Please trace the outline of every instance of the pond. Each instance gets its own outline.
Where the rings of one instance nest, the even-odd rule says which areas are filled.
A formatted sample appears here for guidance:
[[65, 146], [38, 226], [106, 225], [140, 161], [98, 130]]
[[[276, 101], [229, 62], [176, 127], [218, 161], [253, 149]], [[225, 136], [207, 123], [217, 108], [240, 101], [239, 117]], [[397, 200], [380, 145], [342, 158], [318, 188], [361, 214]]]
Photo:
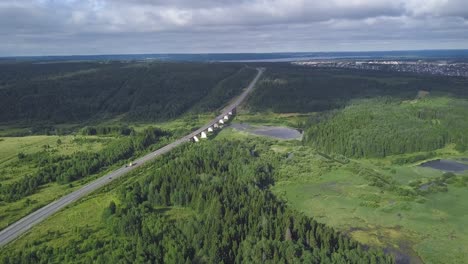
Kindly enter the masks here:
[[301, 139], [302, 135], [299, 131], [294, 129], [285, 127], [263, 126], [252, 126], [246, 123], [233, 123], [229, 126], [239, 131], [243, 131], [257, 135], [266, 136], [281, 139]]
[[437, 159], [420, 164], [421, 167], [427, 167], [443, 171], [452, 172], [462, 172], [466, 170], [468, 170], [468, 165], [458, 162], [451, 160], [447, 160]]

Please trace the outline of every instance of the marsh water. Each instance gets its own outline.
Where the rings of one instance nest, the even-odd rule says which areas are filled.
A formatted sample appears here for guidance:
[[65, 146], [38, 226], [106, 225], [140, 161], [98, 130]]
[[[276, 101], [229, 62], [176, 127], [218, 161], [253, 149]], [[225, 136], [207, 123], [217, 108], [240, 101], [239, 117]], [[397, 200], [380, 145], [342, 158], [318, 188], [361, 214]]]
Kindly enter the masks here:
[[245, 131], [253, 134], [271, 137], [281, 139], [299, 139], [303, 136], [299, 131], [294, 129], [285, 127], [265, 126], [256, 126], [254, 127], [246, 123], [233, 123], [229, 126], [240, 131]]
[[462, 172], [466, 170], [468, 170], [468, 165], [463, 163], [458, 162], [453, 160], [449, 160], [437, 159], [420, 164], [421, 167], [427, 167], [443, 171], [454, 172]]

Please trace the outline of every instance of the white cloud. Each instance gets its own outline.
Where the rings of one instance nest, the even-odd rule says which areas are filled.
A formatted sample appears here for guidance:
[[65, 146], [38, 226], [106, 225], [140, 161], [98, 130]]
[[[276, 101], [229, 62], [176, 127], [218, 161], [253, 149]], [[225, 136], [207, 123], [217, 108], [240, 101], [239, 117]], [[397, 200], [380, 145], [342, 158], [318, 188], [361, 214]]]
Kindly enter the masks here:
[[[468, 8], [464, 0], [319, 0], [314, 1], [308, 0], [164, 0], [1, 0], [0, 6], [0, 54], [23, 51], [19, 48], [15, 51], [10, 41], [23, 41], [24, 52], [29, 52], [38, 40], [42, 41], [41, 47], [46, 50], [50, 47], [50, 52], [67, 48], [74, 48], [72, 53], [89, 48], [88, 43], [92, 40], [97, 51], [105, 53], [111, 43], [118, 48], [120, 42], [112, 42], [114, 38], [128, 38], [137, 34], [142, 38], [140, 46], [136, 43], [136, 50], [146, 50], [146, 45], [153, 47], [153, 52], [162, 52], [174, 48], [160, 39], [161, 36], [172, 38], [172, 42], [184, 43], [189, 50], [198, 51], [202, 42], [207, 48], [212, 46], [201, 38], [197, 44], [193, 40], [199, 35], [217, 42], [213, 47], [224, 47], [224, 52], [230, 47], [236, 50], [248, 50], [252, 48], [249, 41], [257, 41], [256, 49], [263, 46], [279, 51], [283, 48], [333, 48], [333, 43], [326, 45], [326, 41], [336, 41], [336, 43], [351, 43], [365, 39], [384, 46], [388, 39], [401, 38], [402, 48], [410, 46], [402, 43], [427, 43], [428, 38], [435, 43], [446, 43], [445, 39], [451, 39], [460, 46], [468, 42]], [[58, 47], [52, 42], [58, 39], [63, 42], [69, 41], [70, 45], [62, 45]], [[121, 50], [128, 49], [121, 40]], [[390, 47], [396, 43], [391, 41]]]

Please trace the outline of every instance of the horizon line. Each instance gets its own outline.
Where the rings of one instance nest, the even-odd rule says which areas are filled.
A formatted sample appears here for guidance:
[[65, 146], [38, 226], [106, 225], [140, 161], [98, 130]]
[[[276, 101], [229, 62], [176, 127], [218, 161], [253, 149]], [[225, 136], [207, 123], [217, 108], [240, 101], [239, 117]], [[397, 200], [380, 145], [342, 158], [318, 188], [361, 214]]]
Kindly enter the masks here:
[[318, 53], [355, 53], [378, 52], [413, 52], [436, 51], [468, 51], [468, 48], [454, 49], [446, 48], [448, 49], [407, 49], [385, 50], [370, 50], [348, 51], [286, 51], [264, 52], [202, 52], [196, 53], [188, 52], [148, 53], [105, 53], [83, 54], [66, 54], [58, 55], [60, 54], [38, 55], [16, 55], [0, 56], [1, 59], [6, 58], [18, 58], [51, 57], [73, 57], [100, 56], [115, 56], [138, 55], [232, 55], [249, 54], [253, 55], [258, 54], [289, 54], [293, 53], [297, 54]]

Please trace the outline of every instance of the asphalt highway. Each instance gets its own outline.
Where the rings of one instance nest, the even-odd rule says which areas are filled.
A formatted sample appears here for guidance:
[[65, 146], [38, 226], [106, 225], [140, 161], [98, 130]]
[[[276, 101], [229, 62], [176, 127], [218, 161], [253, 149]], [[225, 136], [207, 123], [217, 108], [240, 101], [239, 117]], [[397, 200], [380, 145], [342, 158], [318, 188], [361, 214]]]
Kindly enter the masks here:
[[12, 224], [0, 232], [0, 246], [5, 245], [15, 239], [28, 230], [48, 217], [74, 202], [94, 191], [115, 180], [127, 173], [160, 156], [170, 151], [176, 147], [188, 141], [192, 138], [216, 123], [231, 111], [242, 103], [253, 88], [260, 77], [264, 73], [264, 68], [257, 68], [258, 73], [248, 86], [237, 99], [228, 106], [223, 109], [222, 113], [206, 125], [195, 131], [169, 144], [134, 161], [135, 166], [123, 167], [107, 174], [91, 182], [79, 189], [41, 208]]

